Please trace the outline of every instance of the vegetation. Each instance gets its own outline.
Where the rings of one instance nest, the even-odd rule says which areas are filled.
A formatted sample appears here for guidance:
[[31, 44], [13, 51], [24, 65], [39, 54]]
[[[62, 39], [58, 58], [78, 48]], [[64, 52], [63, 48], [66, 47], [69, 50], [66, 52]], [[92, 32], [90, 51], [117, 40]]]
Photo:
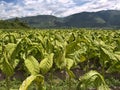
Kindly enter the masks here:
[[15, 19], [11, 21], [7, 20], [0, 20], [0, 29], [28, 29], [29, 27], [27, 24], [27, 23], [21, 21], [17, 18], [15, 18]]
[[70, 27], [79, 28], [111, 28], [115, 29], [115, 28], [119, 29], [120, 27], [120, 11], [118, 10], [105, 10], [107, 11], [91, 12], [84, 12], [75, 14], [65, 17], [57, 17], [50, 15], [42, 15], [27, 17], [20, 18], [21, 21], [24, 21], [28, 23], [31, 27], [38, 28], [72, 28]]
[[[49, 30], [45, 29], [47, 30], [29, 30], [23, 31], [25, 30], [10, 31], [0, 30], [0, 76], [5, 78], [0, 78], [2, 80], [0, 83], [2, 90], [10, 90], [14, 89], [19, 90], [72, 90], [88, 90], [92, 89], [103, 90], [108, 90], [117, 88], [117, 90], [119, 90], [120, 82], [120, 31], [118, 30], [94, 30], [78, 29], [66, 30], [68, 29], [53, 30]], [[15, 86], [13, 84], [14, 82]]]
[[26, 17], [18, 18], [14, 18], [6, 20], [0, 20], [0, 28], [3, 29], [16, 29], [31, 28], [29, 27], [34, 28], [49, 28], [47, 29], [54, 28], [96, 28], [113, 29], [119, 29], [120, 27], [120, 11], [118, 10], [105, 10], [107, 11], [91, 12], [84, 12], [75, 14], [65, 17], [57, 17], [50, 15], [42, 15]]

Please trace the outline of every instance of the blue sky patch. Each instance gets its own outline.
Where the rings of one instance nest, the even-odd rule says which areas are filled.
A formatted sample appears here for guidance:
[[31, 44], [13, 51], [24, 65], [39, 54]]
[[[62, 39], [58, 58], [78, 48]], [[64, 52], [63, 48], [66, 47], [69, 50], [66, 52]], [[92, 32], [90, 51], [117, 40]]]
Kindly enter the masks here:
[[8, 3], [9, 3], [13, 2], [14, 3], [18, 0], [2, 0]]

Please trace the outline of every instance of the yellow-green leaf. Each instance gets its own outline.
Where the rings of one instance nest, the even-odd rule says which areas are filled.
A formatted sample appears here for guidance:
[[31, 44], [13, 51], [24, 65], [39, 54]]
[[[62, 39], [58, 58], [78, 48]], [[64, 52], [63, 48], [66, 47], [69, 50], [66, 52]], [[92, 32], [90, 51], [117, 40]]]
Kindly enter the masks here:
[[42, 73], [43, 74], [47, 73], [49, 71], [53, 64], [53, 58], [54, 54], [52, 54], [54, 53], [50, 54], [45, 58], [41, 61], [39, 66], [40, 68], [40, 70]]
[[39, 67], [39, 63], [33, 56], [29, 56], [26, 60], [25, 58], [25, 64], [30, 73], [33, 75], [39, 74], [40, 68]]

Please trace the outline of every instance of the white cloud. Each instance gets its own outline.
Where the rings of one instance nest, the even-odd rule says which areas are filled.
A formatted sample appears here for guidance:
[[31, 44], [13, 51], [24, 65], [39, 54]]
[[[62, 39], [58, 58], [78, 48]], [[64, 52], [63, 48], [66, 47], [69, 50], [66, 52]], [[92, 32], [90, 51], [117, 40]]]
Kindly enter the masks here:
[[93, 11], [97, 11], [111, 9], [115, 9], [120, 10], [120, 0], [17, 0], [17, 3], [16, 4], [12, 3], [7, 3], [3, 1], [0, 1], [0, 19], [5, 19], [7, 18], [27, 16], [41, 15], [45, 14], [59, 16], [67, 16], [71, 14], [77, 13], [85, 11], [89, 11], [89, 12]]
[[64, 16], [72, 14], [81, 12], [86, 11], [91, 12], [103, 10], [120, 10], [120, 1], [118, 0], [87, 0], [90, 1], [80, 6], [75, 6], [71, 8], [70, 8], [65, 12], [61, 14], [64, 15]]

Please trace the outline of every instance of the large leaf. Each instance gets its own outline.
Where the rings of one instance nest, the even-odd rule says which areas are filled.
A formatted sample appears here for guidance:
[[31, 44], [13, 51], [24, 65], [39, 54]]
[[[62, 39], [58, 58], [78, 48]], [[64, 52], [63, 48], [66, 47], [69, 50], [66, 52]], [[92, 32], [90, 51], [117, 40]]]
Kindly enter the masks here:
[[66, 67], [66, 62], [65, 55], [65, 51], [62, 49], [57, 48], [55, 54], [55, 61], [54, 61], [57, 67], [57, 68], [62, 69]]
[[[4, 50], [3, 53], [4, 53], [1, 59], [3, 59], [2, 62], [3, 60], [1, 67], [1, 68], [3, 72], [4, 73], [8, 76], [9, 76], [13, 75], [14, 71], [14, 68], [18, 65], [19, 61], [18, 59], [15, 59], [18, 53], [16, 52], [17, 53], [13, 53], [20, 48], [16, 47], [16, 44], [10, 43], [8, 43], [8, 44], [4, 46]], [[17, 48], [17, 49], [16, 50], [16, 48]]]
[[12, 61], [14, 61], [12, 65], [11, 66], [15, 69], [19, 63], [21, 61], [19, 59], [15, 59]]
[[116, 62], [109, 67], [107, 71], [109, 73], [116, 72], [120, 72], [120, 61]]
[[66, 68], [68, 69], [72, 69], [70, 68], [74, 65], [74, 61], [73, 60], [69, 58], [65, 58], [66, 62]]
[[70, 43], [74, 41], [76, 40], [74, 39], [76, 39], [74, 34], [73, 33], [69, 33], [70, 37], [69, 35], [67, 42]]
[[[5, 51], [7, 55], [6, 56], [9, 61], [12, 67], [13, 66], [15, 68], [19, 62], [19, 59], [16, 59], [16, 57], [21, 49], [20, 46], [19, 42], [18, 44], [8, 43], [9, 44], [5, 45]], [[16, 64], [16, 62], [17, 62], [17, 63]]]
[[28, 56], [27, 60], [26, 58], [25, 61], [25, 65], [31, 74], [34, 75], [39, 74], [40, 70], [39, 66], [39, 62], [32, 56]]
[[[5, 45], [5, 51], [7, 52], [7, 56], [10, 60], [12, 55], [12, 54], [14, 51], [16, 47], [16, 44], [11, 43], [7, 43], [9, 44]], [[16, 53], [15, 54], [16, 56]], [[13, 57], [13, 59], [14, 59], [14, 58]]]
[[52, 53], [50, 54], [40, 62], [39, 66], [40, 68], [41, 73], [42, 71], [42, 74], [46, 74], [51, 68], [53, 64], [53, 58], [54, 54]]
[[120, 61], [120, 51], [115, 51], [117, 52], [113, 52], [115, 53], [115, 57]]
[[32, 82], [38, 78], [42, 78], [40, 79], [42, 83], [44, 81], [44, 77], [41, 75], [32, 75], [28, 77], [23, 81], [23, 82], [19, 89], [20, 90], [28, 90], [28, 88]]
[[77, 40], [73, 42], [72, 42], [66, 46], [66, 54], [70, 54], [75, 52], [75, 51], [80, 49], [80, 46], [76, 45], [80, 42], [77, 42]]
[[4, 38], [4, 42], [5, 44], [10, 43], [16, 43], [16, 39], [14, 35], [7, 34]]
[[3, 58], [1, 58], [2, 63], [1, 64], [1, 69], [3, 73], [7, 76], [12, 76], [14, 74], [14, 70], [12, 66], [9, 62], [7, 57], [5, 53], [3, 54]]
[[47, 39], [46, 44], [46, 49], [47, 53], [52, 53], [54, 51], [54, 47], [50, 41], [51, 40]]
[[106, 48], [101, 47], [101, 49], [104, 53], [103, 54], [107, 55], [110, 59], [114, 60], [118, 60], [117, 59], [114, 54], [111, 50], [107, 50]]
[[[100, 50], [100, 63], [102, 66], [106, 66], [106, 63], [110, 61], [112, 58], [110, 58], [115, 56], [112, 56], [114, 55], [110, 56], [111, 54], [109, 51], [104, 48], [101, 47]], [[109, 56], [109, 54], [110, 54], [110, 55]]]
[[75, 78], [75, 74], [70, 70], [68, 69], [66, 70], [70, 78]]
[[74, 60], [75, 65], [76, 65], [81, 62], [84, 62], [86, 59], [86, 57], [82, 55], [84, 51], [83, 52], [80, 50], [74, 52], [73, 53], [68, 55], [67, 57], [72, 58], [70, 59]]
[[79, 78], [80, 81], [78, 85], [78, 89], [81, 90], [88, 90], [86, 89], [90, 87], [89, 86], [93, 84], [95, 89], [96, 87], [97, 89], [98, 90], [110, 90], [106, 83], [105, 82], [103, 76], [97, 72], [92, 70], [93, 71], [90, 71], [83, 76]]
[[23, 41], [20, 40], [16, 45], [14, 48], [13, 52], [12, 52], [10, 57], [13, 61], [15, 59], [18, 54], [21, 50], [22, 48], [21, 49], [22, 44], [20, 43]]
[[62, 35], [55, 34], [55, 37], [59, 42], [64, 43], [64, 39], [63, 39]]

